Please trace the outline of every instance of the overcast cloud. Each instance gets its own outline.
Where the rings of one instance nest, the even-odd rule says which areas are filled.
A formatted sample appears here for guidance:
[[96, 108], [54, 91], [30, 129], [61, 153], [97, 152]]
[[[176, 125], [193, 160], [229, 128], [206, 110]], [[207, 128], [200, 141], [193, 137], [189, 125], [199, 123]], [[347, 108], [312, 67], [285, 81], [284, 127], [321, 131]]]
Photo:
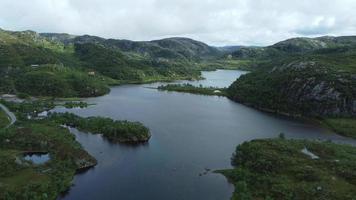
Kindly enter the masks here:
[[63, 32], [75, 34], [90, 34], [110, 38], [140, 40], [149, 40], [175, 36], [190, 37], [214, 45], [268, 45], [291, 37], [306, 36], [310, 37], [324, 35], [356, 35], [356, 0], [139, 0], [0, 0], [0, 27], [4, 29], [17, 30], [33, 30], [39, 32]]

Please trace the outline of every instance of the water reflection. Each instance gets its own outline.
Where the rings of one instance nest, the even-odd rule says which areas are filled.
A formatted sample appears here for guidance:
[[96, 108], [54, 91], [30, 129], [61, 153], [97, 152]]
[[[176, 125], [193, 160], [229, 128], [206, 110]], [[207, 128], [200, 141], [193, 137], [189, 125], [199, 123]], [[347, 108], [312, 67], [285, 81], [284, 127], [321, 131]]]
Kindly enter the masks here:
[[39, 164], [37, 165], [43, 164], [49, 161], [50, 160], [50, 156], [49, 153], [36, 152], [32, 152], [30, 153], [26, 153], [24, 156], [24, 160], [29, 161], [35, 164]]
[[[223, 97], [208, 96], [171, 92], [158, 91], [147, 87], [157, 86], [163, 83], [155, 83], [142, 85], [127, 85], [113, 88], [110, 94], [101, 97], [88, 99], [87, 103], [95, 103], [96, 105], [85, 109], [73, 110], [62, 108], [56, 108], [58, 112], [72, 112], [82, 116], [103, 116], [121, 120], [140, 121], [151, 129], [152, 137], [148, 145], [135, 147], [111, 143], [100, 136], [83, 133], [76, 130], [72, 130], [78, 140], [88, 152], [97, 158], [98, 164], [94, 169], [76, 176], [74, 181], [75, 185], [63, 199], [109, 199], [141, 200], [146, 199], [195, 200], [199, 199], [210, 200], [228, 200], [232, 194], [233, 188], [223, 176], [206, 171], [231, 167], [230, 162], [230, 157], [236, 146], [241, 143], [252, 139], [278, 137], [279, 133], [283, 132], [287, 138], [328, 139], [339, 142], [354, 142], [352, 140], [336, 135], [331, 131], [312, 123], [276, 116], [261, 112], [229, 100]], [[204, 72], [203, 75], [208, 79], [193, 83], [207, 86], [226, 87], [237, 78], [246, 72], [221, 70], [216, 72]]]

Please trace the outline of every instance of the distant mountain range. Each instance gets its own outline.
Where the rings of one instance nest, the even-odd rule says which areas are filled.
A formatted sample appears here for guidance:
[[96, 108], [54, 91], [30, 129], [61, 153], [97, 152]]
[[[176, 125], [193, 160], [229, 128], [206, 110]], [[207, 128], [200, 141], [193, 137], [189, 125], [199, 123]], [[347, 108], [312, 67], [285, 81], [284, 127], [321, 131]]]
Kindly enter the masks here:
[[107, 48], [119, 50], [123, 52], [131, 53], [135, 53], [144, 56], [154, 58], [173, 59], [177, 59], [198, 60], [208, 58], [213, 58], [221, 53], [217, 48], [209, 46], [204, 43], [187, 38], [181, 38], [177, 37], [151, 41], [132, 41], [128, 40], [106, 39], [99, 37], [86, 35], [82, 36], [75, 36], [67, 34], [43, 33], [39, 35], [52, 41], [64, 43], [65, 45], [90, 43], [95, 44], [102, 45]]
[[[41, 70], [48, 72], [48, 65], [56, 66], [56, 70], [59, 66], [83, 73], [91, 72], [108, 77], [121, 82], [146, 82], [162, 80], [168, 80], [198, 78], [200, 74], [200, 67], [196, 64], [206, 60], [213, 60], [220, 57], [224, 54], [216, 48], [194, 40], [186, 38], [169, 38], [155, 41], [139, 42], [124, 40], [106, 39], [99, 37], [86, 35], [80, 36], [76, 36], [68, 34], [44, 33], [37, 33], [33, 31], [12, 31], [0, 30], [0, 75], [3, 74], [6, 78], [1, 80], [0, 92], [28, 92], [35, 95], [53, 95], [48, 93], [48, 89], [41, 88], [43, 92], [39, 91], [41, 87], [36, 91], [31, 91], [38, 85], [32, 85], [32, 90], [28, 90], [22, 87], [30, 84], [26, 84], [27, 76]], [[59, 92], [60, 96], [68, 96], [77, 95], [79, 92]], [[55, 72], [57, 78], [64, 82], [69, 82], [61, 77], [59, 72]], [[98, 95], [103, 92], [97, 92], [93, 91], [83, 93], [86, 95], [94, 94]], [[47, 74], [42, 74], [43, 77], [37, 74], [37, 79], [42, 80]], [[49, 86], [53, 79], [46, 79]], [[35, 66], [41, 66], [40, 69], [34, 69]], [[74, 90], [72, 85], [68, 91]]]

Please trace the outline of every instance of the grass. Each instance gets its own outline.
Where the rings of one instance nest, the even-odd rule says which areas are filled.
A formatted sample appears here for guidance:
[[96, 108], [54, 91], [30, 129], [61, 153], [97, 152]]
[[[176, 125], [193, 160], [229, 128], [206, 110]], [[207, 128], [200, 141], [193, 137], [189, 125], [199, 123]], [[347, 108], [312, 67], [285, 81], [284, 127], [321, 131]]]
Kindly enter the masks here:
[[6, 113], [1, 109], [0, 110], [0, 128], [3, 128], [7, 126], [10, 122], [10, 121]]
[[[248, 141], [238, 146], [232, 158], [233, 169], [216, 171], [227, 177], [235, 186], [235, 190], [232, 199], [287, 199], [303, 199], [307, 200], [318, 199], [331, 199], [336, 200], [355, 199], [356, 193], [356, 148], [351, 146], [335, 144], [330, 142], [325, 142], [298, 140], [272, 139]], [[320, 158], [314, 159], [300, 151], [305, 148]]]
[[356, 138], [356, 118], [327, 118], [322, 121], [326, 124], [326, 125], [339, 134], [349, 137]]
[[6, 187], [10, 190], [13, 190], [19, 187], [23, 187], [30, 182], [35, 183], [44, 183], [48, 184], [49, 180], [50, 181], [48, 176], [44, 174], [37, 172], [35, 169], [31, 168], [27, 168], [25, 169], [17, 171], [13, 176], [12, 176], [4, 178], [1, 179], [2, 183]]

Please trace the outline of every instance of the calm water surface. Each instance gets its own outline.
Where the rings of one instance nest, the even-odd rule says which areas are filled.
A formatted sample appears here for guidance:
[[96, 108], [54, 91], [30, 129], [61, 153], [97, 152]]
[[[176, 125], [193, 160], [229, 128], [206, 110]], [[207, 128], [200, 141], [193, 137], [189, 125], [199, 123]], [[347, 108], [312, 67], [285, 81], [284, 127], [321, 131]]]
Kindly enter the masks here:
[[[129, 85], [112, 88], [111, 94], [101, 97], [88, 99], [87, 102], [97, 104], [84, 109], [72, 109], [56, 108], [60, 112], [67, 111], [75, 113], [81, 116], [102, 116], [122, 120], [140, 121], [150, 128], [152, 137], [147, 145], [133, 146], [110, 143], [98, 135], [87, 134], [71, 129], [85, 149], [98, 160], [98, 166], [86, 172], [75, 176], [74, 185], [66, 196], [60, 198], [67, 200], [116, 199], [131, 200], [227, 200], [232, 196], [233, 187], [222, 175], [211, 173], [202, 176], [198, 174], [205, 173], [205, 168], [216, 169], [231, 168], [230, 161], [231, 155], [238, 144], [252, 139], [277, 137], [280, 132], [284, 132], [287, 138], [330, 139], [339, 142], [351, 142], [351, 141], [322, 128], [312, 124], [280, 117], [260, 112], [229, 100], [223, 97], [205, 96], [181, 93], [159, 91], [147, 88], [157, 86], [163, 83], [140, 85]], [[220, 70], [213, 72], [203, 72], [205, 80], [193, 82], [193, 84], [206, 86], [227, 87], [237, 78], [246, 72], [226, 70]]]

